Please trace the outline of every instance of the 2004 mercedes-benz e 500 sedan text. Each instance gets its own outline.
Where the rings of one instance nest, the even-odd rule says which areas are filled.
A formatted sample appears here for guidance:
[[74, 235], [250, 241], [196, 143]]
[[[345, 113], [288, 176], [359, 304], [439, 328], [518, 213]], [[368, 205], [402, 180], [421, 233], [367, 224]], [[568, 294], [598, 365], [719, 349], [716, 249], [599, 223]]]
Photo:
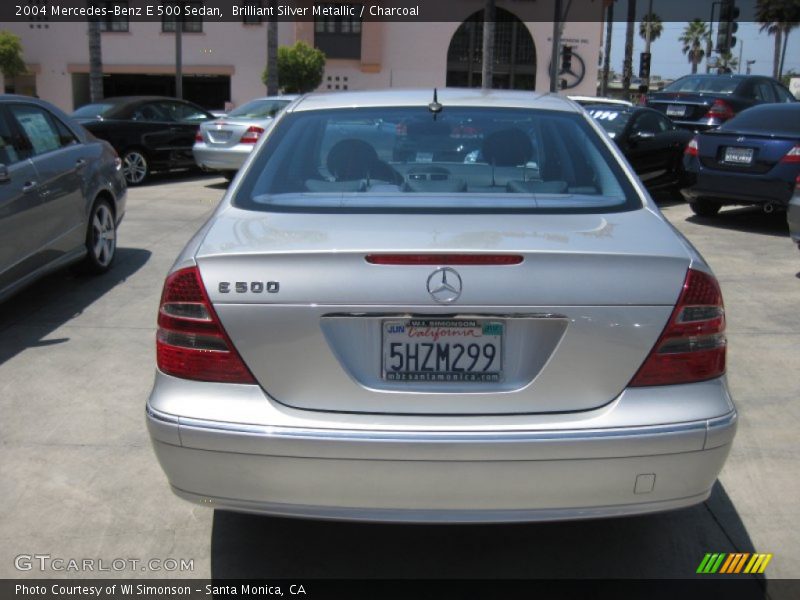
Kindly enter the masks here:
[[[719, 285], [701, 256], [664, 219], [612, 141], [581, 109], [566, 100], [529, 93], [419, 90], [308, 95], [279, 115], [212, 217], [185, 248], [166, 279], [158, 318], [156, 382], [147, 406], [147, 421], [158, 458], [178, 496], [213, 507], [303, 517], [397, 521], [516, 521], [583, 518], [651, 512], [687, 506], [706, 499], [731, 447], [737, 416], [725, 380], [725, 321]], [[434, 151], [466, 137], [480, 149], [463, 160], [438, 161]], [[393, 150], [413, 126], [416, 147], [398, 160]]]

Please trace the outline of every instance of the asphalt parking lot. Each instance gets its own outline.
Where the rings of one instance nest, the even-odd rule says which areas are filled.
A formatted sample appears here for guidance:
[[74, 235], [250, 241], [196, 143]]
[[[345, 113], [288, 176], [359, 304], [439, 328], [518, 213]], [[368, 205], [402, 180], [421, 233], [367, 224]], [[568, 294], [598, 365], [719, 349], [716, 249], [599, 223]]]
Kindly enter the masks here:
[[[770, 578], [800, 578], [800, 541], [797, 536], [800, 454], [798, 380], [800, 369], [800, 253], [789, 241], [784, 214], [766, 215], [754, 209], [727, 209], [713, 220], [694, 217], [685, 203], [664, 200], [664, 214], [704, 253], [720, 280], [727, 305], [730, 385], [741, 416], [738, 438], [710, 501], [700, 506], [659, 515], [588, 522], [478, 526], [400, 526], [298, 521], [216, 512], [174, 498], [150, 448], [143, 412], [153, 377], [155, 317], [163, 278], [180, 248], [208, 216], [227, 187], [222, 177], [170, 175], [129, 191], [128, 212], [120, 230], [116, 268], [99, 279], [80, 278], [67, 271], [50, 276], [0, 306], [0, 489], [4, 505], [0, 517], [0, 577], [288, 577], [690, 577], [706, 552], [759, 552], [775, 554], [765, 574]], [[15, 556], [38, 554], [69, 560], [192, 559], [194, 569], [182, 571], [143, 571], [140, 566], [107, 573], [16, 569]]]

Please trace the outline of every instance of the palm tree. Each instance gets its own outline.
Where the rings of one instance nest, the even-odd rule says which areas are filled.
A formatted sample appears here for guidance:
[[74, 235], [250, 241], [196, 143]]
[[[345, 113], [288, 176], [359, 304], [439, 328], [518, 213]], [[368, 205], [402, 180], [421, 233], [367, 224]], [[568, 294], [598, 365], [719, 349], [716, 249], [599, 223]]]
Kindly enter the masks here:
[[98, 18], [90, 18], [88, 22], [89, 77], [90, 99], [92, 103], [96, 103], [103, 99], [103, 77], [100, 22]]
[[482, 89], [491, 89], [493, 85], [494, 59], [495, 23], [495, 0], [486, 0], [485, 4], [483, 20], [482, 70]]
[[739, 63], [738, 57], [732, 55], [731, 51], [728, 51], [719, 55], [719, 64], [720, 72], [734, 72], [738, 69]]
[[632, 77], [632, 64], [633, 46], [634, 26], [636, 7], [636, 0], [628, 0], [627, 13], [627, 25], [624, 51], [623, 72], [623, 79], [622, 83], [623, 89], [623, 99], [630, 99], [630, 85]]
[[600, 95], [604, 97], [607, 95], [607, 91], [610, 72], [610, 58], [612, 41], [613, 25], [614, 0], [611, 0], [608, 4], [606, 17], [607, 21], [607, 24], [605, 40], [605, 48], [603, 56], [603, 65], [601, 83], [601, 91]]
[[703, 46], [707, 40], [709, 35], [706, 23], [700, 19], [695, 19], [689, 22], [679, 40], [683, 45], [682, 52], [687, 55], [688, 60], [692, 65], [692, 74], [697, 73], [698, 64], [703, 60], [705, 53]]
[[267, 18], [267, 75], [266, 79], [267, 95], [272, 96], [278, 94], [280, 82], [278, 76], [278, 61], [277, 57], [278, 51], [278, 23], [274, 5], [274, 1], [270, 0], [269, 5], [273, 10], [272, 15]]
[[642, 39], [647, 40], [647, 30], [649, 25], [651, 42], [657, 40], [663, 32], [663, 24], [661, 19], [655, 12], [644, 16], [639, 26], [639, 34]]
[[773, 60], [773, 77], [777, 78], [779, 73], [782, 41], [782, 28], [780, 23], [780, 19], [778, 3], [774, 0], [757, 0], [756, 7], [756, 20], [760, 25], [760, 31], [775, 36]]

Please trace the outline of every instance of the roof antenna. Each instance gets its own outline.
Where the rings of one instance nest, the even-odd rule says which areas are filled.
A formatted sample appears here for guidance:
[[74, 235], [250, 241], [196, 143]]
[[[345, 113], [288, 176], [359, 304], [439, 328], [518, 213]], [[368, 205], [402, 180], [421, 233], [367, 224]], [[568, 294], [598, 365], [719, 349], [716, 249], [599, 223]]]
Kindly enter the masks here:
[[428, 104], [428, 110], [432, 113], [435, 121], [437, 116], [443, 109], [443, 105], [438, 102], [438, 97], [437, 88], [434, 88], [433, 98], [432, 102]]

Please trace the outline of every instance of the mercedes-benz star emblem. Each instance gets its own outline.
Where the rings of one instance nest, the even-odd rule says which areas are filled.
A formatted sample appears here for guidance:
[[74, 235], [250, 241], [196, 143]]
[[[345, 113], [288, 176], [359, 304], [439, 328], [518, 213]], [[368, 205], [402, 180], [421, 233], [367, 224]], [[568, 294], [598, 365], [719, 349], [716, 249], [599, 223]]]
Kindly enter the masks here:
[[434, 300], [440, 303], [450, 303], [456, 300], [460, 296], [462, 289], [462, 282], [458, 273], [454, 269], [447, 267], [436, 269], [428, 278], [427, 283], [427, 288]]

